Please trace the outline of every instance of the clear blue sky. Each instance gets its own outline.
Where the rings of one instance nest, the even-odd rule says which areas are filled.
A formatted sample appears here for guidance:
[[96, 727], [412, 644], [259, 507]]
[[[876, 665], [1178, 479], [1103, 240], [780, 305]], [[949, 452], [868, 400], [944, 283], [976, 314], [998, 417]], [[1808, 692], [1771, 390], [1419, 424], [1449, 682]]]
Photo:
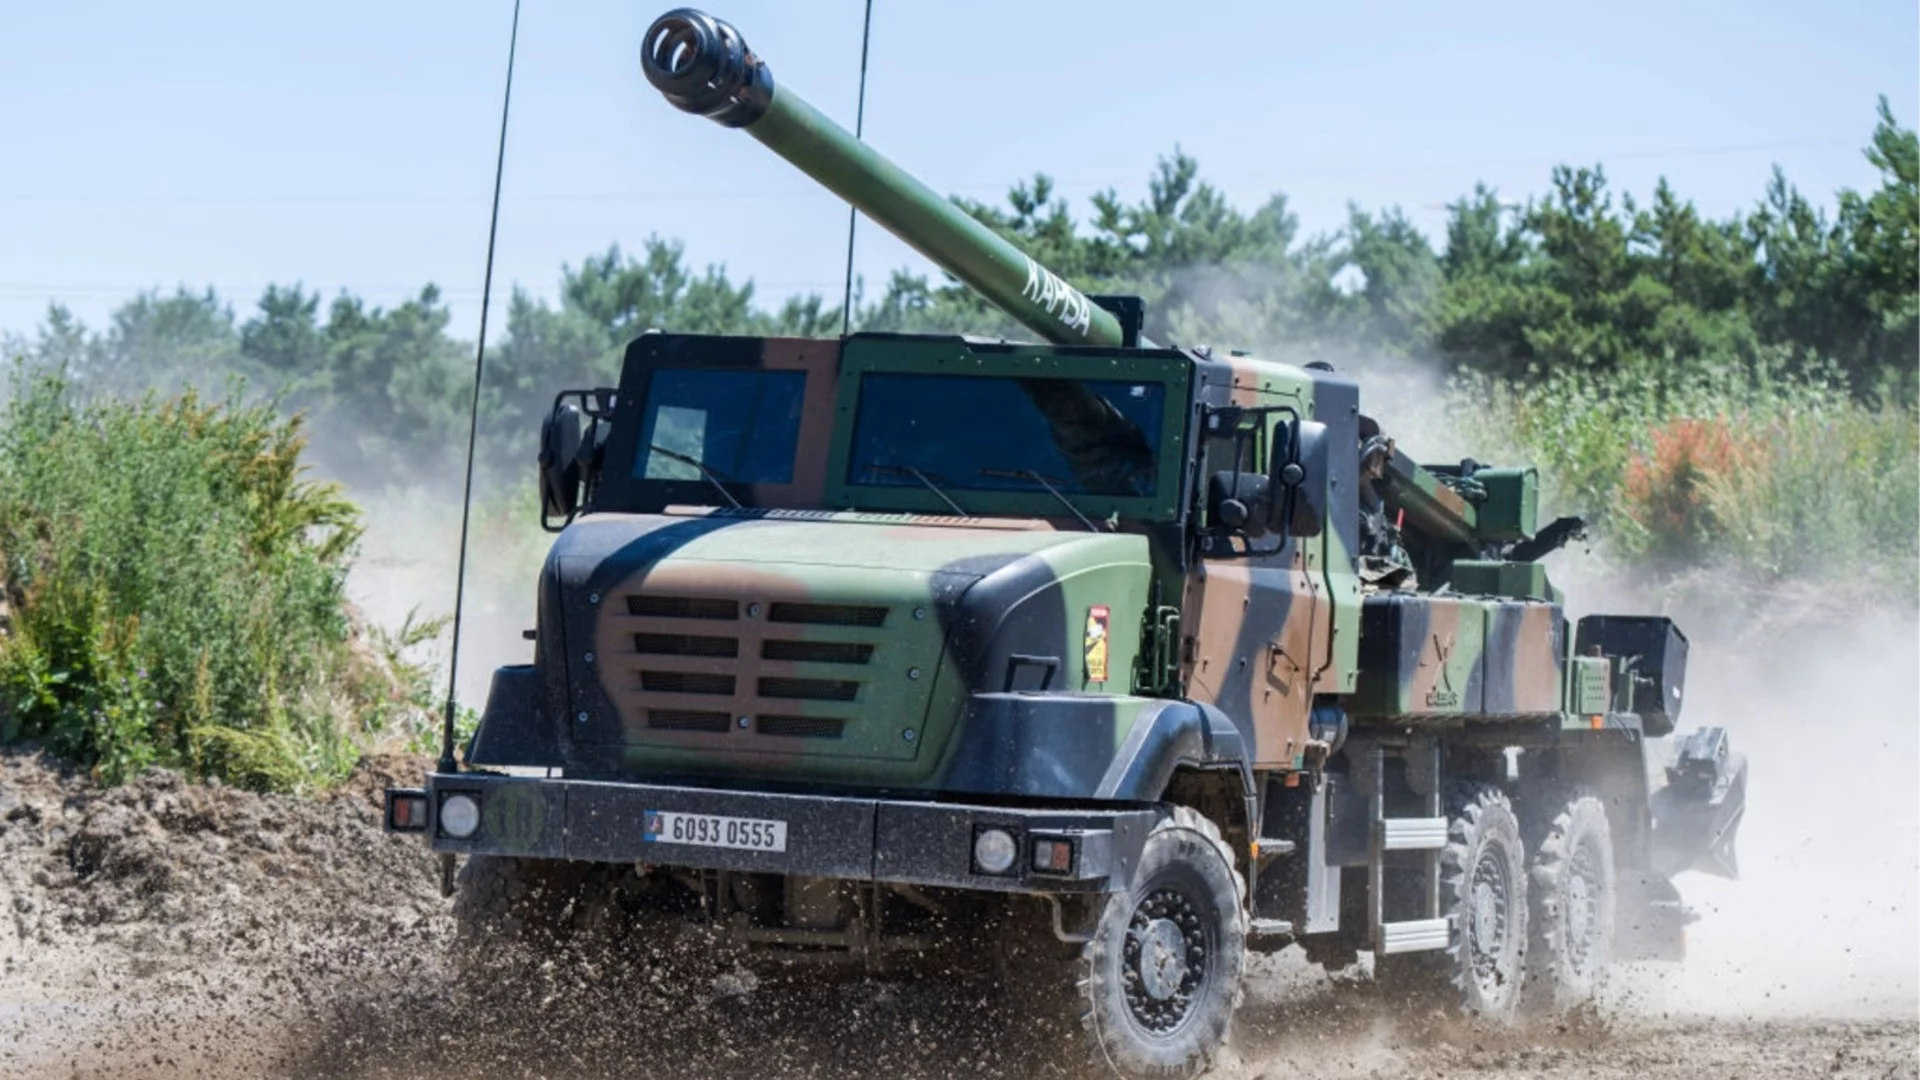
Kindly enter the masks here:
[[[1861, 154], [1882, 92], [1908, 126], [1920, 110], [1920, 17], [1912, 0], [1822, 3], [1629, 1], [1606, 4], [1145, 3], [876, 0], [866, 135], [938, 189], [995, 199], [1012, 180], [1042, 169], [1077, 203], [1106, 185], [1138, 197], [1157, 157], [1180, 144], [1239, 206], [1285, 191], [1308, 231], [1337, 228], [1349, 199], [1370, 207], [1400, 204], [1432, 235], [1447, 202], [1483, 179], [1513, 199], [1542, 191], [1552, 164], [1604, 162], [1616, 186], [1644, 195], [1661, 174], [1715, 216], [1756, 201], [1775, 162], [1811, 197], [1874, 182]], [[510, 0], [177, 4], [0, 2], [0, 330], [29, 331], [54, 299], [94, 323], [138, 288], [213, 285], [245, 316], [265, 283], [294, 281], [394, 304], [431, 280], [448, 294], [461, 337], [474, 332]], [[744, 136], [671, 110], [640, 77], [636, 43], [657, 4], [527, 0], [500, 233], [500, 279], [551, 297], [561, 262], [654, 233], [684, 239], [691, 260], [755, 278], [766, 300], [809, 289], [838, 294], [844, 255], [845, 209]], [[852, 124], [862, 0], [716, 0], [712, 12], [735, 22], [783, 82]], [[914, 255], [869, 225], [857, 261], [873, 292]]]

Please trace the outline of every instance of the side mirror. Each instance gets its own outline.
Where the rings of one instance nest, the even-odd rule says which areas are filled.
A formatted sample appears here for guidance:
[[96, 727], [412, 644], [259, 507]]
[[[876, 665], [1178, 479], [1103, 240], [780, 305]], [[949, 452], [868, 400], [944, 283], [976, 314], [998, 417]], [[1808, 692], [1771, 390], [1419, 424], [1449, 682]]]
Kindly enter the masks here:
[[1327, 425], [1313, 421], [1295, 420], [1278, 429], [1285, 437], [1275, 439], [1268, 480], [1271, 490], [1278, 494], [1271, 501], [1270, 528], [1297, 537], [1319, 536], [1325, 527], [1328, 509], [1329, 480], [1328, 473], [1329, 451]]
[[582, 475], [580, 456], [583, 439], [581, 408], [573, 403], [561, 403], [543, 420], [538, 459], [543, 526], [553, 520], [570, 521], [578, 510]]

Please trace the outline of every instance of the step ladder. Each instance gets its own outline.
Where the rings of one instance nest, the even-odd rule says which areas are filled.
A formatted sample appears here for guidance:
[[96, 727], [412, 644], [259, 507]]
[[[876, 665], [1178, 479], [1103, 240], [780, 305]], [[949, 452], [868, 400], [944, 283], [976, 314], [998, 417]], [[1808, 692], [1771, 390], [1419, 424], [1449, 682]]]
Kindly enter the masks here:
[[[1369, 939], [1376, 957], [1413, 952], [1443, 950], [1450, 944], [1451, 920], [1440, 915], [1440, 854], [1447, 844], [1449, 821], [1444, 815], [1439, 779], [1440, 753], [1437, 743], [1429, 740], [1422, 746], [1408, 747], [1407, 769], [1422, 768], [1426, 774], [1425, 817], [1387, 818], [1385, 811], [1385, 749], [1376, 742], [1369, 754], [1373, 779], [1370, 816], [1371, 820], [1368, 865]], [[1422, 918], [1390, 922], [1385, 920], [1385, 855], [1397, 851], [1423, 851]]]

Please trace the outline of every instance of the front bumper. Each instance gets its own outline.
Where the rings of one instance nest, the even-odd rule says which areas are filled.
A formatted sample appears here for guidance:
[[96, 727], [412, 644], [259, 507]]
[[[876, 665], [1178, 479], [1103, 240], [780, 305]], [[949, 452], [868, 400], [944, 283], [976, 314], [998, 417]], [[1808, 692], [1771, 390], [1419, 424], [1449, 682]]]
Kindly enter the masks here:
[[[1098, 892], [1119, 890], [1129, 879], [1154, 819], [1152, 810], [1121, 807], [1060, 810], [1020, 809], [923, 801], [733, 791], [619, 782], [429, 773], [424, 790], [388, 789], [387, 830], [426, 834], [434, 851], [654, 865], [1012, 892]], [[648, 835], [648, 815], [666, 813], [785, 822], [784, 852], [673, 843]], [[1018, 855], [1006, 873], [987, 874], [972, 861], [976, 832], [989, 828], [1005, 829], [1015, 837]], [[442, 831], [438, 807], [454, 794], [466, 794], [480, 804], [479, 826], [470, 837], [456, 839]], [[1034, 869], [1035, 842], [1064, 840], [1073, 846], [1072, 866], [1059, 873]], [[425, 798], [426, 820], [395, 813], [395, 801]]]

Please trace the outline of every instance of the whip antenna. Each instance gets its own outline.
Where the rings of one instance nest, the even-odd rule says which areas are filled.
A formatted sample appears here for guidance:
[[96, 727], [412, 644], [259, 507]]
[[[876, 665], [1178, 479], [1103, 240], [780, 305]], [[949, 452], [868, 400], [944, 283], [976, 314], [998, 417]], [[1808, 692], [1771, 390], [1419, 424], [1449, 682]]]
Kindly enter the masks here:
[[[865, 90], [866, 86], [873, 0], [866, 0], [863, 30], [859, 85], [857, 104], [855, 138], [860, 139], [863, 131]], [[850, 333], [851, 295], [857, 210], [850, 206], [845, 282], [843, 297], [843, 337]]]
[[443, 774], [456, 772], [458, 768], [455, 750], [455, 724], [457, 677], [469, 535], [478, 416], [483, 373], [487, 326], [494, 267], [497, 231], [521, 0], [515, 0], [513, 12], [494, 179], [470, 415], [464, 486], [448, 686], [443, 719], [443, 743], [437, 771]]

